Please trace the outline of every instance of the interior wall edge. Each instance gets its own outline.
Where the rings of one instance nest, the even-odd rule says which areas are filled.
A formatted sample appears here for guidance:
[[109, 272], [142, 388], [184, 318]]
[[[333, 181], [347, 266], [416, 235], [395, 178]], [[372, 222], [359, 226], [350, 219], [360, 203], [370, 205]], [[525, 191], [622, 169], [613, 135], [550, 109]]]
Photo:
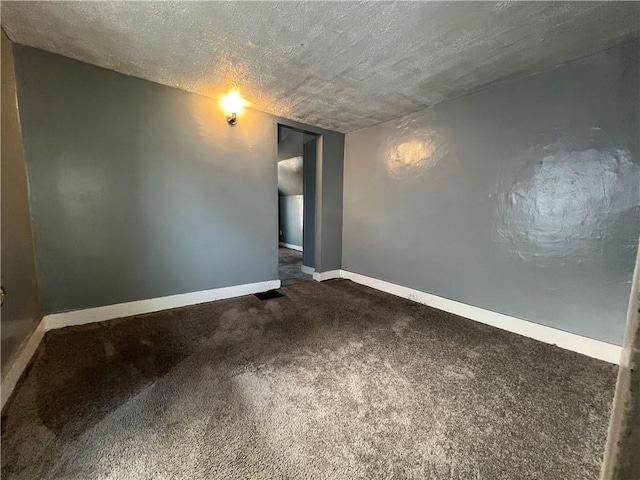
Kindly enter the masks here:
[[15, 67], [13, 51], [14, 45], [2, 29], [0, 34], [2, 38], [1, 72], [2, 82], [1, 174], [1, 243], [2, 284], [6, 297], [2, 307], [2, 337], [1, 360], [3, 377], [9, 374], [9, 370], [33, 332], [37, 327], [43, 315], [38, 290], [37, 269], [33, 239], [32, 216], [30, 205], [30, 194], [25, 157], [21, 113], [17, 102]]
[[347, 279], [366, 286], [450, 313], [475, 321], [565, 349], [607, 362], [616, 365], [620, 363], [622, 348], [621, 346], [608, 343], [532, 322], [441, 297], [428, 293], [388, 282], [342, 269], [339, 274], [340, 278]]
[[14, 355], [9, 365], [3, 373], [0, 389], [0, 410], [3, 409], [8, 399], [15, 388], [19, 380], [44, 337], [46, 330], [45, 328], [46, 322], [43, 316], [36, 327], [23, 342]]
[[316, 281], [320, 282], [332, 279], [338, 278], [342, 278], [341, 275], [341, 270], [331, 270], [327, 271], [321, 272], [314, 271], [313, 274], [313, 279]]
[[[628, 440], [627, 436], [629, 432], [629, 423], [633, 421], [633, 393], [634, 389], [632, 374], [640, 375], [640, 371], [636, 368], [640, 366], [640, 250], [638, 250], [635, 267], [627, 317], [627, 321], [620, 360], [607, 437], [602, 466], [600, 480], [609, 480], [618, 477], [622, 468], [630, 468], [621, 462], [623, 449]], [[635, 396], [640, 394], [636, 391]]]

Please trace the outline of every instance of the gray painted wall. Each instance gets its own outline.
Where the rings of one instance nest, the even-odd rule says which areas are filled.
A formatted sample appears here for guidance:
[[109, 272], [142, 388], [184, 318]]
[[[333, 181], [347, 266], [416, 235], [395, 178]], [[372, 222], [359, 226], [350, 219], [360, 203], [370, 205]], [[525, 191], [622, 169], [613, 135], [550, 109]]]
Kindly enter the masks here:
[[278, 160], [286, 160], [295, 157], [302, 156], [303, 151], [302, 150], [304, 134], [282, 126], [279, 129], [278, 156]]
[[315, 270], [321, 272], [340, 269], [342, 263], [343, 187], [343, 179], [344, 165], [341, 156], [346, 155], [345, 148], [345, 136], [324, 135], [316, 141], [316, 171], [317, 181], [320, 191], [316, 193], [316, 245], [320, 245], [321, 249], [316, 249], [315, 262]]
[[[279, 161], [278, 166], [279, 219], [279, 230], [280, 232], [279, 241], [303, 248], [303, 221], [304, 217], [303, 202], [303, 175], [304, 171], [302, 155], [288, 159]], [[302, 135], [292, 131], [299, 137], [300, 151], [302, 148]], [[282, 142], [278, 145], [279, 153]]]
[[303, 158], [302, 154], [299, 156], [284, 160], [278, 161], [278, 192], [280, 196], [295, 195], [303, 195], [303, 174], [304, 170], [303, 165]]
[[2, 85], [1, 92], [1, 176], [1, 261], [2, 283], [7, 295], [1, 311], [1, 359], [3, 374], [20, 345], [35, 328], [42, 316], [38, 298], [36, 275], [29, 210], [27, 182], [20, 126], [17, 106], [14, 64], [11, 42], [2, 30], [1, 50], [1, 81]]
[[[31, 208], [40, 295], [46, 313], [138, 300], [277, 278], [277, 123], [283, 123], [324, 136], [335, 158], [325, 158], [327, 182], [343, 159], [344, 135], [245, 109], [235, 127], [228, 126], [217, 101], [18, 45], [15, 49], [19, 99], [31, 193]], [[332, 225], [341, 197], [318, 211], [330, 230], [342, 231], [342, 219]], [[334, 249], [339, 246], [326, 239], [319, 248]]]
[[317, 138], [310, 138], [303, 145], [303, 193], [306, 200], [303, 203], [303, 218], [310, 219], [314, 219], [303, 223], [303, 265], [314, 268], [315, 264], [315, 225], [316, 221], [315, 217], [316, 209], [316, 178], [317, 162], [316, 158]]
[[[303, 261], [306, 265], [314, 267], [317, 272], [323, 272], [341, 268], [342, 259], [343, 197], [344, 162], [345, 148], [345, 136], [341, 133], [310, 126], [290, 120], [281, 119], [280, 123], [284, 123], [289, 127], [319, 135], [315, 142], [315, 183], [316, 187], [315, 202], [315, 252], [313, 265], [307, 264], [305, 255]], [[304, 156], [306, 164], [309, 155], [305, 149]]]
[[639, 105], [639, 42], [634, 42], [524, 79], [502, 84], [416, 114], [347, 134], [345, 158], [343, 268], [468, 304], [616, 344], [622, 340], [640, 224]]
[[281, 234], [280, 237], [280, 242], [297, 246], [303, 248], [303, 195], [292, 195], [290, 196], [279, 196], [279, 222]]

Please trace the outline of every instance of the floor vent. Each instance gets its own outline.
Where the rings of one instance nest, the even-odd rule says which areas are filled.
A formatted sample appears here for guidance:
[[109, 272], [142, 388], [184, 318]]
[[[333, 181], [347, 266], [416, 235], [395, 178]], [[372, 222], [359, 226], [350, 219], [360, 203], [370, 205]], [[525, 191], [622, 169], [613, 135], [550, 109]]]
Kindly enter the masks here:
[[270, 291], [253, 294], [262, 301], [281, 297], [285, 296], [282, 293], [277, 290], [270, 290]]

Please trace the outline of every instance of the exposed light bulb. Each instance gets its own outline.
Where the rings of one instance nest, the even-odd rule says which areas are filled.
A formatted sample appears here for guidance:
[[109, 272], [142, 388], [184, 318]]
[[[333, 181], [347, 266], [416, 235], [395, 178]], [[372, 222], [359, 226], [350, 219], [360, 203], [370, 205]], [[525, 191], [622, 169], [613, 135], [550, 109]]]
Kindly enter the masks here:
[[235, 125], [237, 122], [237, 115], [247, 103], [240, 95], [239, 90], [232, 90], [229, 94], [222, 98], [222, 105], [224, 109], [227, 114], [227, 120], [231, 125]]

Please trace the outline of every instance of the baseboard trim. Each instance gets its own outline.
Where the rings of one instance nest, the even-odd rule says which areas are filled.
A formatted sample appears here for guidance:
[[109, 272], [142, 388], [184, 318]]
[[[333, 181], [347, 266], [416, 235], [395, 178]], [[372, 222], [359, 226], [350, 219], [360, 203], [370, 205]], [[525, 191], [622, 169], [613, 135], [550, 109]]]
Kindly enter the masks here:
[[97, 322], [192, 305], [258, 293], [280, 288], [281, 284], [280, 279], [262, 282], [252, 283], [170, 296], [138, 301], [59, 313], [44, 316], [38, 325], [36, 329], [22, 345], [17, 356], [2, 379], [1, 388], [1, 402], [0, 409], [3, 408], [47, 331], [54, 329]]
[[279, 246], [295, 250], [302, 252], [304, 247], [282, 242], [279, 242]]
[[307, 265], [302, 265], [301, 267], [301, 271], [306, 274], [312, 275], [315, 273], [315, 269], [313, 267], [305, 266]]
[[155, 312], [164, 310], [242, 296], [280, 288], [281, 284], [280, 279], [262, 282], [238, 285], [157, 298], [105, 306], [52, 314], [45, 316], [45, 329], [49, 330], [71, 326], [97, 322], [136, 315]]
[[482, 323], [562, 348], [579, 353], [614, 364], [620, 364], [622, 347], [535, 323], [455, 301], [424, 292], [345, 270], [340, 270], [340, 277], [351, 280], [357, 283], [451, 313]]
[[316, 272], [314, 271], [313, 275], [313, 279], [319, 282], [325, 281], [330, 279], [341, 278], [341, 270], [332, 270], [330, 271], [320, 272]]
[[11, 364], [8, 368], [7, 373], [3, 376], [1, 384], [0, 405], [0, 409], [3, 409], [6, 403], [16, 386], [22, 374], [29, 364], [45, 334], [45, 320], [43, 317], [36, 328], [20, 347], [16, 356]]
[[[325, 272], [313, 272], [314, 280], [321, 281], [337, 278], [348, 279], [357, 283], [498, 328], [614, 364], [620, 364], [622, 347], [484, 309], [455, 301], [413, 289], [345, 270], [333, 270]], [[272, 280], [171, 296], [47, 315], [43, 318], [27, 340], [22, 345], [15, 359], [2, 379], [0, 405], [3, 408], [48, 330], [108, 320], [242, 296], [280, 288], [280, 280]]]

